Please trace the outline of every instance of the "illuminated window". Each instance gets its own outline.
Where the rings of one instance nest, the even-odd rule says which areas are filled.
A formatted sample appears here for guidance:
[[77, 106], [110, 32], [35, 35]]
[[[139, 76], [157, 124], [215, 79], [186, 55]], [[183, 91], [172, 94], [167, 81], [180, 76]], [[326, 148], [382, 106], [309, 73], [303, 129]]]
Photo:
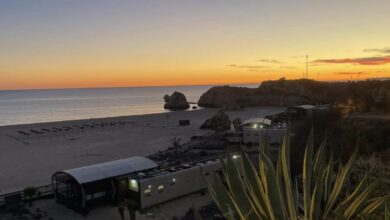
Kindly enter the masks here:
[[145, 197], [147, 197], [151, 196], [151, 190], [152, 189], [148, 188], [144, 190]]
[[164, 190], [164, 186], [163, 185], [159, 185], [157, 188], [158, 192], [163, 192]]
[[139, 190], [139, 188], [138, 181], [134, 179], [131, 179], [129, 182], [129, 189], [133, 191], [138, 192]]

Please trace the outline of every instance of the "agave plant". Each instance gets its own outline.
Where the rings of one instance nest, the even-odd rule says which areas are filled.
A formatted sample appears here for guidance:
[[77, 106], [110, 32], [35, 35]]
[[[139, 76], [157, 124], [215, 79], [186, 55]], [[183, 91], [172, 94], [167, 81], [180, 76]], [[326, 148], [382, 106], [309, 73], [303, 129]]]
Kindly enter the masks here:
[[[258, 171], [245, 153], [242, 154], [242, 169], [237, 167], [230, 156], [226, 161], [221, 160], [223, 172], [221, 176], [215, 175], [214, 185], [209, 184], [209, 190], [213, 198], [223, 215], [228, 219], [242, 219], [255, 220], [259, 219], [282, 220], [286, 219], [297, 220], [342, 219], [371, 219], [373, 213], [380, 207], [384, 206], [386, 197], [371, 198], [370, 195], [380, 180], [375, 181], [366, 188], [366, 177], [352, 190], [348, 190], [346, 184], [353, 164], [357, 155], [356, 149], [345, 165], [335, 162], [331, 153], [327, 160], [326, 155], [326, 137], [314, 155], [314, 138], [313, 131], [311, 131], [307, 143], [304, 159], [301, 181], [292, 178], [290, 171], [290, 141], [289, 132], [285, 135], [276, 164], [274, 165], [267, 153], [267, 144], [263, 142], [260, 146], [259, 155], [259, 166]], [[386, 206], [385, 217], [382, 213], [382, 217], [388, 218], [389, 213]]]

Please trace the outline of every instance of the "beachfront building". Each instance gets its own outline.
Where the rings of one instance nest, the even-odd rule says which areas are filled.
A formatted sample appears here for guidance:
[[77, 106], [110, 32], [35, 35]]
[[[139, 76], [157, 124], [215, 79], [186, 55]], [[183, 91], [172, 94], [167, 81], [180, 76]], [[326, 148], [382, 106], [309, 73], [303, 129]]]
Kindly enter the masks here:
[[169, 169], [156, 172], [152, 172], [144, 175], [140, 175], [129, 177], [129, 188], [131, 192], [127, 198], [132, 201], [133, 204], [136, 204], [136, 208], [142, 210], [167, 201], [173, 200], [192, 193], [199, 192], [207, 189], [207, 181], [212, 184], [213, 180], [213, 173], [218, 172], [221, 168], [219, 160], [215, 159], [194, 164], [185, 164]]
[[130, 158], [103, 163], [61, 171], [54, 173], [52, 177], [52, 183], [55, 197], [57, 202], [66, 206], [78, 212], [85, 213], [94, 206], [100, 204], [108, 204], [119, 200], [120, 193], [119, 192], [123, 183], [122, 178], [141, 171], [145, 172], [159, 167], [157, 163], [145, 157], [132, 157]]
[[329, 106], [324, 105], [320, 106], [306, 105], [299, 105], [301, 106], [296, 106], [288, 107], [286, 111], [286, 112], [288, 116], [291, 120], [301, 120], [314, 117], [328, 113], [330, 109], [329, 110]]
[[[162, 203], [183, 197], [190, 194], [199, 192], [203, 193], [207, 190], [208, 184], [213, 184], [215, 175], [221, 172], [221, 166], [219, 158], [214, 158], [198, 161], [189, 161], [184, 164], [175, 165], [164, 168], [158, 167], [156, 163], [149, 159], [141, 157], [135, 157], [127, 159], [99, 164], [58, 172], [53, 175], [53, 186], [57, 202], [62, 204], [78, 212], [85, 213], [97, 205], [106, 204], [114, 204], [126, 199], [128, 205], [137, 210], [145, 210]], [[238, 154], [232, 154], [232, 160], [238, 169], [241, 169], [241, 156]]]
[[296, 106], [288, 107], [286, 111], [287, 112], [289, 116], [293, 117], [296, 119], [301, 119], [307, 117], [311, 117], [313, 112], [313, 111], [316, 107], [312, 105], [299, 105], [301, 106]]
[[241, 124], [242, 140], [242, 145], [250, 146], [254, 145], [258, 146], [260, 142], [262, 142], [263, 138], [267, 138], [267, 142], [272, 145], [281, 143], [282, 138], [286, 131], [286, 123], [281, 123], [273, 124], [271, 120], [266, 118], [253, 118], [245, 121]]
[[252, 118], [245, 121], [239, 126], [236, 127], [234, 131], [227, 132], [225, 135], [229, 143], [229, 148], [234, 149], [240, 149], [248, 153], [257, 153], [259, 150], [259, 145], [263, 140], [267, 142], [271, 154], [277, 153], [283, 138], [287, 130], [287, 124], [282, 122], [278, 122], [276, 123], [267, 118]]
[[[221, 172], [221, 164], [219, 158], [214, 158], [201, 161], [189, 161], [188, 163], [175, 166], [162, 170], [158, 170], [147, 173], [142, 173], [141, 175], [131, 176], [128, 177], [129, 187], [130, 192], [127, 197], [135, 207], [137, 210], [145, 210], [156, 205], [169, 201], [180, 198], [187, 195], [200, 192], [203, 193], [207, 190], [208, 184], [214, 185], [215, 175], [219, 175]], [[237, 154], [231, 154], [232, 161], [238, 169], [242, 169], [241, 160], [241, 155]], [[223, 160], [227, 160], [226, 156]]]

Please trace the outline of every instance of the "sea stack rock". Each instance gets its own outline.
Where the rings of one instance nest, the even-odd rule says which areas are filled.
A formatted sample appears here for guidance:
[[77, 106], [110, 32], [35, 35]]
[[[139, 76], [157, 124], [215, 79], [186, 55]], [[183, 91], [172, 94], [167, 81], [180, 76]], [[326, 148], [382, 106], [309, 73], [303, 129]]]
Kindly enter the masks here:
[[206, 120], [200, 128], [203, 129], [209, 129], [222, 131], [231, 129], [231, 121], [228, 115], [223, 111], [219, 111], [218, 113], [211, 118]]
[[184, 94], [176, 91], [169, 97], [169, 100], [165, 103], [164, 108], [172, 110], [175, 110], [188, 109], [190, 106]]
[[170, 97], [167, 93], [165, 96], [164, 94], [163, 100], [164, 98], [164, 102], [169, 102], [170, 98]]

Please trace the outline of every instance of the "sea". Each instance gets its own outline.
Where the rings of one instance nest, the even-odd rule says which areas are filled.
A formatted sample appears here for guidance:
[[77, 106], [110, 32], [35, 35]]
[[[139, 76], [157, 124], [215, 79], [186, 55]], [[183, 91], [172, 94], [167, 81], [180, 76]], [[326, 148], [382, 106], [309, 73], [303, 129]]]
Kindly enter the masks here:
[[[163, 96], [166, 94], [172, 94], [175, 90], [185, 94], [187, 101], [197, 103], [201, 95], [214, 85], [207, 85], [205, 86], [175, 86], [151, 87], [102, 88], [68, 89], [16, 90], [0, 90], [0, 126], [9, 125], [37, 123], [70, 120], [85, 119], [145, 114], [160, 113], [170, 111], [163, 108], [164, 103]], [[232, 86], [250, 87], [254, 88], [259, 84], [241, 84]]]

